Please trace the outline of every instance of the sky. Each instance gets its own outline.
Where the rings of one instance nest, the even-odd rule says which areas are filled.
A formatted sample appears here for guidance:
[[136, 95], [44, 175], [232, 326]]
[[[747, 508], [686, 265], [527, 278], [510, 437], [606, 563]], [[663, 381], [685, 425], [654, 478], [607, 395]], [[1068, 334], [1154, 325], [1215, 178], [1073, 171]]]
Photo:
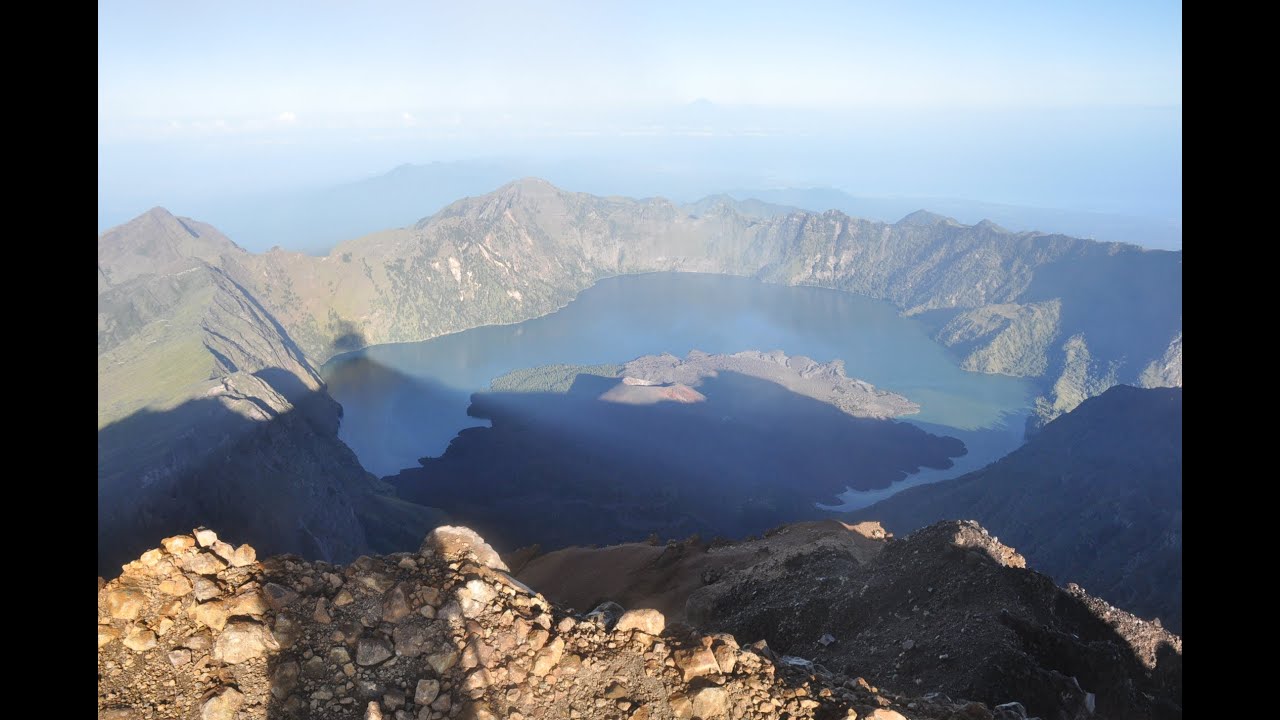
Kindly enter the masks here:
[[711, 177], [739, 173], [746, 184], [763, 182], [833, 187], [871, 195], [932, 195], [1181, 219], [1181, 2], [744, 2], [497, 2], [305, 1], [178, 3], [169, 1], [101, 0], [99, 8], [98, 88], [99, 224], [166, 202], [199, 206], [210, 198], [337, 183], [382, 173], [400, 164], [500, 156], [675, 166]]

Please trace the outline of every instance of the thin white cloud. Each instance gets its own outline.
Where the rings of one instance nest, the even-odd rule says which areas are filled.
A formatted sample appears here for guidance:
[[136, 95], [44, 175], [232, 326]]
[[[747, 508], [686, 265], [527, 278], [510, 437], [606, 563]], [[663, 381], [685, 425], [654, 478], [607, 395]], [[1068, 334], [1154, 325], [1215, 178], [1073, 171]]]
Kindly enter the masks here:
[[411, 127], [417, 124], [417, 121], [413, 114], [406, 111], [401, 113], [401, 119], [403, 123], [406, 127]]
[[277, 121], [282, 124], [291, 125], [297, 123], [297, 115], [291, 111], [284, 111], [277, 116]]

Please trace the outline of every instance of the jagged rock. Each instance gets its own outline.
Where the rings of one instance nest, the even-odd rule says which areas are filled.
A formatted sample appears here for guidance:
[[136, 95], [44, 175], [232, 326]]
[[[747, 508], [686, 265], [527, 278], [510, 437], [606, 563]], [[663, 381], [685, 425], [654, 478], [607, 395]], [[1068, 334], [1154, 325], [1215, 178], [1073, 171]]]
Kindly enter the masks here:
[[614, 628], [617, 632], [636, 630], [654, 636], [660, 636], [665, 629], [665, 617], [660, 611], [652, 609], [632, 609], [623, 613]]
[[363, 666], [369, 666], [376, 665], [390, 658], [394, 653], [392, 644], [382, 637], [372, 637], [366, 636], [360, 638], [357, 648], [356, 664]]
[[737, 646], [723, 643], [718, 643], [713, 646], [713, 654], [720, 672], [726, 674], [732, 673], [737, 663]]
[[109, 626], [99, 626], [97, 635], [98, 647], [101, 648], [119, 637], [120, 633], [118, 630]]
[[538, 677], [544, 677], [559, 663], [564, 653], [565, 643], [562, 637], [555, 637], [536, 655], [532, 668], [532, 673]]
[[156, 588], [162, 593], [174, 596], [180, 597], [192, 592], [193, 588], [192, 582], [182, 575], [178, 575], [161, 581]]
[[483, 668], [475, 670], [468, 675], [463, 682], [462, 688], [463, 692], [474, 697], [481, 692], [491, 684], [491, 678], [489, 672]]
[[195, 547], [197, 542], [191, 535], [179, 535], [166, 538], [160, 542], [164, 550], [171, 554], [180, 554]]
[[426, 655], [426, 659], [437, 675], [442, 675], [455, 665], [459, 658], [459, 654], [457, 650], [451, 647], [446, 647]]
[[293, 646], [302, 633], [302, 629], [298, 621], [293, 617], [286, 613], [280, 613], [276, 617], [272, 633], [279, 644], [283, 647], [287, 648]]
[[383, 720], [383, 714], [382, 709], [377, 701], [370, 701], [367, 706], [364, 716], [364, 720]]
[[431, 552], [437, 553], [447, 560], [455, 560], [472, 559], [480, 565], [505, 572], [510, 571], [496, 551], [471, 529], [458, 526], [440, 526], [429, 533], [420, 549], [420, 553], [425, 554]]
[[325, 598], [322, 597], [317, 599], [313, 616], [313, 620], [318, 623], [326, 626], [332, 622], [332, 617], [328, 610], [328, 604]]
[[888, 708], [876, 708], [868, 714], [864, 716], [865, 720], [908, 720], [905, 716], [895, 710]]
[[429, 639], [426, 629], [416, 624], [408, 623], [401, 623], [394, 628], [393, 633], [394, 650], [397, 655], [408, 657], [416, 657], [422, 654]]
[[407, 616], [412, 612], [403, 589], [401, 586], [396, 586], [387, 593], [383, 604], [382, 619], [386, 622], [397, 622]]
[[365, 587], [379, 594], [386, 593], [394, 584], [394, 578], [389, 574], [382, 572], [363, 572], [357, 575], [356, 580]]
[[678, 650], [674, 657], [676, 665], [682, 672], [684, 681], [688, 682], [695, 678], [720, 673], [720, 668], [712, 651], [706, 648]]
[[993, 708], [993, 720], [1027, 720], [1027, 715], [1025, 707], [1020, 702], [1009, 702], [998, 705]]
[[[243, 590], [230, 600], [228, 607], [230, 615], [247, 615], [261, 618], [273, 606], [268, 602], [269, 598], [255, 588], [248, 588]], [[274, 607], [278, 610], [282, 607]]]
[[213, 554], [201, 552], [183, 557], [183, 566], [187, 571], [202, 575], [216, 575], [228, 565], [223, 560]]
[[593, 622], [607, 630], [613, 628], [616, 623], [625, 611], [623, 607], [616, 603], [611, 601], [604, 601], [598, 605], [585, 616], [588, 621]]
[[236, 720], [238, 712], [244, 701], [244, 695], [233, 687], [224, 687], [206, 701], [201, 708], [200, 715], [200, 720]]
[[728, 701], [726, 692], [721, 687], [703, 687], [690, 695], [694, 715], [705, 720], [723, 717], [728, 713]]
[[209, 547], [218, 541], [218, 537], [215, 532], [207, 528], [202, 527], [194, 530], [193, 534], [200, 547]]
[[268, 604], [274, 609], [278, 611], [285, 609], [299, 598], [299, 594], [291, 588], [275, 583], [267, 583], [263, 589]]
[[108, 613], [113, 619], [128, 620], [135, 620], [146, 606], [146, 596], [139, 590], [134, 588], [120, 588], [106, 594], [106, 605]]
[[192, 634], [183, 641], [182, 646], [191, 650], [198, 652], [206, 651], [212, 647], [213, 641], [211, 634], [207, 631], [203, 631]]
[[244, 567], [249, 566], [256, 562], [256, 552], [254, 548], [247, 544], [243, 544], [236, 548], [233, 555], [228, 562], [234, 567]]
[[673, 694], [668, 698], [668, 702], [674, 717], [684, 719], [693, 717], [694, 713], [692, 700], [683, 692], [678, 692]]
[[472, 579], [456, 591], [457, 601], [464, 617], [473, 618], [479, 615], [496, 595], [496, 591], [487, 583], [479, 579]]
[[197, 622], [210, 628], [215, 631], [222, 631], [230, 615], [229, 605], [221, 600], [217, 600], [193, 606], [187, 611], [191, 618]]
[[206, 701], [204, 707], [200, 707], [200, 720], [236, 720], [239, 709], [244, 703], [244, 696], [235, 688], [224, 688]]
[[122, 642], [125, 646], [136, 652], [143, 652], [157, 646], [157, 638], [154, 632], [144, 627], [138, 626], [131, 626], [126, 632]]
[[168, 653], [168, 657], [171, 664], [175, 667], [180, 667], [187, 664], [191, 661], [191, 653], [189, 649], [183, 648], [173, 650]]
[[157, 549], [153, 549], [145, 552], [139, 557], [138, 563], [145, 568], [153, 568], [164, 558], [164, 551]]
[[235, 553], [234, 547], [222, 541], [216, 541], [209, 548], [212, 552], [229, 565], [234, 557]]
[[188, 578], [192, 583], [194, 596], [198, 602], [204, 602], [219, 596], [222, 591], [216, 582], [204, 577], [197, 576], [193, 578]]
[[428, 706], [433, 702], [439, 694], [440, 688], [440, 684], [438, 680], [434, 679], [420, 679], [415, 688], [414, 699], [414, 703], [420, 706]]
[[268, 630], [260, 623], [248, 620], [233, 620], [228, 623], [214, 643], [213, 655], [216, 660], [228, 664], [236, 664], [261, 657], [269, 650], [279, 649], [279, 644]]
[[296, 689], [299, 683], [300, 667], [296, 661], [285, 661], [277, 665], [271, 676], [271, 694], [278, 699], [285, 699]]

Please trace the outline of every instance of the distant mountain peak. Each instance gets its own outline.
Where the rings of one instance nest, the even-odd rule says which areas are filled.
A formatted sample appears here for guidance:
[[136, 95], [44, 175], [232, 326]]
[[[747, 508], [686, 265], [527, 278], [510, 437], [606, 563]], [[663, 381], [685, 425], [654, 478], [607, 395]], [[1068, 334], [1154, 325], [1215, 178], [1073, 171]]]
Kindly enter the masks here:
[[191, 219], [178, 217], [163, 207], [156, 206], [136, 217], [99, 235], [97, 242], [99, 273], [107, 281], [101, 284], [99, 289], [116, 285], [142, 274], [166, 274], [188, 269], [194, 259], [216, 263], [223, 253], [242, 251], [238, 246], [215, 229]]
[[956, 220], [952, 218], [922, 209], [911, 213], [901, 219], [895, 224], [906, 225], [929, 226], [941, 223], [958, 224]]
[[137, 219], [148, 218], [162, 220], [177, 220], [176, 216], [162, 206], [155, 206], [136, 218]]
[[561, 189], [544, 179], [532, 176], [527, 176], [510, 182], [498, 189], [498, 193], [503, 194], [515, 192], [518, 193], [558, 193], [563, 192]]
[[1005, 228], [988, 219], [983, 219], [973, 227], [975, 228], [986, 229], [1002, 233], [1008, 233], [1009, 231]]

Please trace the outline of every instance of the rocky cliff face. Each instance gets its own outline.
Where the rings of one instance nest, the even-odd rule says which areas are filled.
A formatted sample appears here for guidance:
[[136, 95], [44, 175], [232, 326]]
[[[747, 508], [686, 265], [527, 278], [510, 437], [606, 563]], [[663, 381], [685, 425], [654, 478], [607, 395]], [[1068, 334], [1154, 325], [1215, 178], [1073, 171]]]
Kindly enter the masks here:
[[[849, 538], [801, 525], [784, 528], [753, 546], [754, 563], [739, 551], [735, 569], [726, 565], [687, 601], [699, 628], [650, 608], [605, 602], [584, 613], [555, 603], [511, 575], [502, 558], [466, 528], [441, 527], [429, 534], [418, 552], [359, 558], [345, 566], [287, 556], [259, 559], [252, 548], [224, 543], [209, 529], [167, 538], [98, 591], [98, 709], [100, 718], [334, 718], [416, 720], [523, 718], [715, 719], [834, 718], [984, 720], [1026, 718], [1026, 702], [1050, 708], [1046, 718], [1181, 717], [1168, 687], [1152, 683], [1153, 672], [1181, 689], [1180, 639], [1149, 627], [1134, 631], [1129, 617], [1080, 593], [1063, 593], [1050, 584], [1000, 611], [956, 594], [959, 574], [976, 584], [1010, 585], [1009, 577], [1043, 578], [1020, 568], [1020, 557], [972, 526], [948, 525], [896, 549], [870, 526], [853, 529], [830, 522]], [[817, 619], [812, 609], [836, 598], [835, 585], [871, 584], [854, 602], [895, 604], [858, 638], [839, 625], [849, 599]], [[831, 576], [830, 552], [844, 545], [878, 571]], [[985, 686], [959, 687], [970, 676], [999, 682], [999, 704], [969, 700]], [[1102, 675], [1134, 701], [1119, 710], [1112, 694], [1093, 694]], [[1052, 698], [1016, 695], [1044, 685], [1060, 694]], [[1058, 605], [1039, 606], [1049, 617], [1026, 612], [1059, 592]], [[1099, 625], [1093, 634], [1072, 637], [1066, 632], [1087, 629], [1086, 616]], [[896, 591], [918, 587], [918, 597], [899, 597]], [[562, 575], [561, 581], [582, 584], [582, 575]], [[791, 542], [792, 531], [814, 542]], [[731, 626], [737, 633], [708, 631]], [[845, 621], [867, 620], [854, 612]]]
[[250, 546], [231, 547], [207, 530], [171, 537], [124, 568], [121, 577], [98, 588], [98, 709], [100, 718], [199, 718], [206, 720], [265, 718], [443, 719], [628, 718], [632, 720], [748, 718], [918, 718], [991, 719], [992, 712], [979, 704], [940, 697], [908, 697], [880, 690], [863, 678], [851, 678], [775, 655], [764, 642], [746, 647], [731, 635], [705, 633], [684, 625], [668, 625], [660, 612], [607, 605], [585, 615], [568, 612], [513, 578], [497, 554], [469, 529], [444, 527], [430, 533], [419, 552], [360, 558], [346, 567], [285, 556], [258, 561]]

